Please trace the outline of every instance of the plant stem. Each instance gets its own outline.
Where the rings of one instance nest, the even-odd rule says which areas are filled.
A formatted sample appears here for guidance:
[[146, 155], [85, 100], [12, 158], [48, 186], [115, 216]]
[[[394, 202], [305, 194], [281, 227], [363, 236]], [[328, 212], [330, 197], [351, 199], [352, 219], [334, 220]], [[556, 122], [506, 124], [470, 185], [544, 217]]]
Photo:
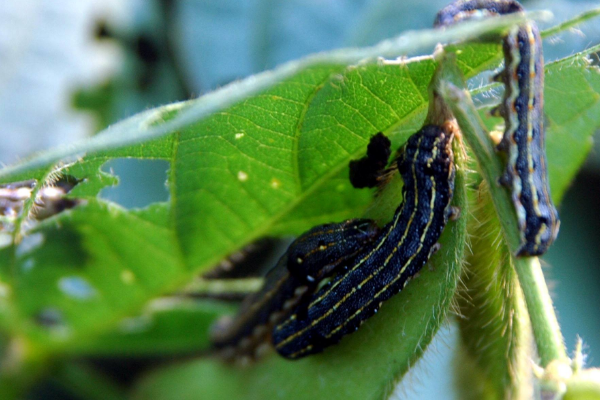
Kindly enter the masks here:
[[[463, 134], [477, 160], [481, 174], [489, 184], [491, 196], [499, 218], [505, 240], [512, 255], [514, 255], [519, 247], [520, 239], [516, 215], [509, 193], [495, 181], [504, 172], [501, 160], [496, 156], [493, 142], [483, 124], [466, 88], [461, 74], [454, 62], [453, 55], [445, 54], [442, 58], [443, 66], [439, 82], [440, 92], [456, 118]], [[545, 282], [539, 261], [536, 257], [518, 258], [512, 257], [525, 299], [532, 324], [534, 336], [542, 366], [546, 367], [552, 360], [566, 360], [566, 352], [561, 332]]]
[[565, 31], [584, 22], [589, 19], [593, 18], [600, 15], [600, 8], [596, 8], [587, 11], [575, 17], [553, 27], [545, 30], [541, 32], [542, 37], [550, 37], [557, 34]]
[[539, 260], [537, 257], [515, 258], [514, 263], [527, 306], [538, 351], [540, 357], [541, 365], [545, 368], [552, 360], [566, 360], [567, 358], [564, 342], [556, 316], [550, 295], [548, 291]]
[[221, 295], [225, 293], [231, 294], [246, 295], [258, 291], [262, 285], [264, 279], [260, 278], [243, 278], [239, 279], [196, 279], [185, 288], [184, 288], [183, 293], [196, 295], [204, 295], [208, 296]]

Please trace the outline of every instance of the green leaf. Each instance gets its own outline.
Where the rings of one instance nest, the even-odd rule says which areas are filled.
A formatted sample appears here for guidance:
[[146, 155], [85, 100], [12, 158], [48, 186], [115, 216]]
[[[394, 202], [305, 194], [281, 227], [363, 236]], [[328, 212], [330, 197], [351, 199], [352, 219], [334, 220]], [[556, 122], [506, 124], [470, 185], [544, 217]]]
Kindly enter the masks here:
[[[458, 221], [450, 222], [440, 240], [441, 250], [433, 256], [428, 265], [403, 291], [385, 303], [377, 314], [365, 322], [359, 331], [344, 338], [341, 343], [328, 349], [322, 354], [291, 362], [273, 354], [248, 369], [225, 364], [219, 359], [204, 359], [161, 369], [145, 378], [136, 392], [136, 398], [154, 400], [183, 399], [221, 399], [225, 398], [248, 399], [280, 398], [299, 399], [330, 398], [363, 399], [379, 399], [391, 394], [394, 384], [420, 356], [444, 320], [452, 302], [461, 269], [466, 237], [466, 194], [464, 165], [459, 162], [453, 203], [465, 213]], [[391, 198], [388, 204], [399, 204], [397, 188], [388, 185], [382, 196], [395, 198], [395, 203]]]
[[548, 169], [553, 200], [557, 203], [561, 201], [567, 189], [585, 160], [593, 144], [593, 136], [600, 126], [600, 70], [597, 65], [591, 65], [587, 56], [600, 50], [600, 46], [594, 46], [588, 50], [546, 65], [545, 90], [545, 113], [547, 120], [547, 147]]
[[123, 389], [119, 387], [107, 377], [101, 374], [90, 366], [80, 363], [73, 362], [69, 363], [64, 363], [54, 368], [51, 380], [59, 384], [66, 390], [78, 398], [93, 400], [125, 400], [126, 397]]
[[181, 354], [197, 351], [206, 350], [209, 346], [209, 328], [219, 316], [232, 312], [232, 308], [215, 302], [189, 300], [173, 298], [160, 298], [150, 303], [140, 315], [124, 319], [115, 330], [107, 332], [93, 339], [77, 342], [65, 350], [68, 354], [92, 356], [125, 356], [129, 357], [140, 356], [149, 356]]
[[57, 350], [71, 342], [111, 327], [127, 315], [131, 315], [150, 299], [158, 296], [186, 276], [172, 231], [168, 227], [168, 207], [164, 204], [158, 204], [145, 210], [128, 212], [119, 207], [90, 199], [84, 204], [62, 214], [59, 219], [45, 221], [17, 246], [2, 249], [2, 256], [5, 262], [0, 271], [0, 279], [12, 288], [8, 300], [16, 311], [9, 320], [2, 321], [7, 329], [31, 337], [40, 351]]

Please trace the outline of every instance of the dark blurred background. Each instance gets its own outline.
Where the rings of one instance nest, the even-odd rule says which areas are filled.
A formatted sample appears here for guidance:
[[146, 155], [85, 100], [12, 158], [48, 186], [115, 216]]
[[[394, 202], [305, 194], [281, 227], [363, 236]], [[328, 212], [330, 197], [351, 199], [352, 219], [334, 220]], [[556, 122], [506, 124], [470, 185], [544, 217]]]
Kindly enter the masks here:
[[[438, 9], [450, 0], [421, 1], [417, 0], [37, 0], [0, 1], [0, 131], [3, 139], [0, 143], [0, 163], [11, 164], [34, 152], [94, 135], [110, 124], [147, 108], [196, 97], [230, 82], [314, 52], [342, 47], [370, 45], [409, 29], [429, 28]], [[585, 340], [589, 365], [600, 366], [600, 289], [600, 263], [598, 195], [600, 191], [600, 158], [594, 150], [565, 198], [560, 210], [562, 219], [561, 233], [556, 244], [544, 258], [546, 277], [550, 282], [566, 342], [572, 352], [577, 334]], [[102, 196], [126, 207], [140, 207], [169, 197], [164, 185], [167, 162], [116, 160], [103, 167], [120, 176], [120, 186], [103, 190]], [[452, 351], [456, 336], [452, 324], [448, 324], [396, 393], [401, 398], [447, 398], [451, 385]], [[600, 42], [600, 25], [598, 19], [544, 42], [546, 61], [566, 56]], [[528, 9], [549, 9], [556, 15], [551, 25], [600, 5], [597, 1], [522, 1]], [[50, 386], [40, 389], [37, 399], [63, 396]]]

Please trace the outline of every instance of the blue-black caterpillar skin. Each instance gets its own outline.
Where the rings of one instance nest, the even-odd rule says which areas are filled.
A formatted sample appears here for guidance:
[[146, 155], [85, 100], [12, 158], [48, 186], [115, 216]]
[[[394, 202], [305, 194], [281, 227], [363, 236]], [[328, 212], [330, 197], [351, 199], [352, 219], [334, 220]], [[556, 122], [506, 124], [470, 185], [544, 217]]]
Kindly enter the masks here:
[[[505, 119], [505, 133], [497, 149], [508, 153], [506, 170], [498, 182], [510, 188], [518, 219], [521, 236], [521, 245], [517, 252], [517, 256], [532, 256], [543, 255], [556, 238], [560, 223], [558, 213], [551, 200], [547, 174], [543, 105], [544, 65], [541, 39], [537, 26], [532, 22], [527, 22], [512, 30], [503, 40], [503, 49], [505, 60], [505, 69], [495, 79], [505, 84], [505, 90], [502, 102], [494, 111]], [[440, 11], [435, 19], [435, 26], [447, 26], [469, 18], [522, 12], [523, 8], [518, 2], [510, 0], [466, 0], [453, 3]]]
[[452, 146], [453, 133], [450, 129], [430, 125], [424, 127], [409, 139], [397, 161], [399, 171], [404, 181], [403, 191], [404, 197], [393, 218], [381, 231], [378, 237], [358, 253], [346, 270], [337, 274], [326, 284], [309, 298], [306, 318], [293, 313], [283, 319], [273, 329], [272, 340], [277, 352], [288, 359], [298, 359], [311, 354], [321, 352], [324, 348], [336, 343], [345, 335], [358, 329], [361, 323], [376, 313], [382, 302], [402, 290], [410, 278], [419, 271], [438, 247], [437, 242], [447, 222], [454, 188], [454, 170]]
[[439, 11], [434, 22], [434, 27], [447, 26], [472, 18], [478, 18], [486, 16], [500, 15], [514, 13], [523, 11], [523, 7], [517, 2], [513, 0], [458, 0]]
[[232, 319], [228, 318], [218, 321], [212, 329], [211, 340], [215, 348], [226, 350], [222, 354], [229, 359], [245, 356], [253, 358], [255, 349], [268, 339], [271, 325], [288, 312], [301, 301], [303, 297], [315, 290], [319, 282], [334, 272], [337, 268], [346, 263], [365, 245], [377, 236], [379, 229], [374, 221], [366, 219], [352, 219], [339, 223], [325, 224], [312, 228], [294, 241], [272, 270], [266, 275], [264, 284], [261, 289], [245, 298], [236, 316]]

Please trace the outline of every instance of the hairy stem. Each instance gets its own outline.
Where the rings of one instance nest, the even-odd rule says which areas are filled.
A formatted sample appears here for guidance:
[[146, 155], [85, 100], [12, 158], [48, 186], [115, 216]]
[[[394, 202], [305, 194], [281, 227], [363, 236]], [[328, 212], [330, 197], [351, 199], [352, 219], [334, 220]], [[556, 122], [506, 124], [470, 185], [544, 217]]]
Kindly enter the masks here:
[[542, 367], [546, 367], [552, 360], [566, 360], [567, 356], [561, 331], [556, 316], [552, 302], [543, 274], [538, 257], [527, 257], [514, 259], [515, 266], [521, 287], [523, 291], [530, 317], [533, 331]]

